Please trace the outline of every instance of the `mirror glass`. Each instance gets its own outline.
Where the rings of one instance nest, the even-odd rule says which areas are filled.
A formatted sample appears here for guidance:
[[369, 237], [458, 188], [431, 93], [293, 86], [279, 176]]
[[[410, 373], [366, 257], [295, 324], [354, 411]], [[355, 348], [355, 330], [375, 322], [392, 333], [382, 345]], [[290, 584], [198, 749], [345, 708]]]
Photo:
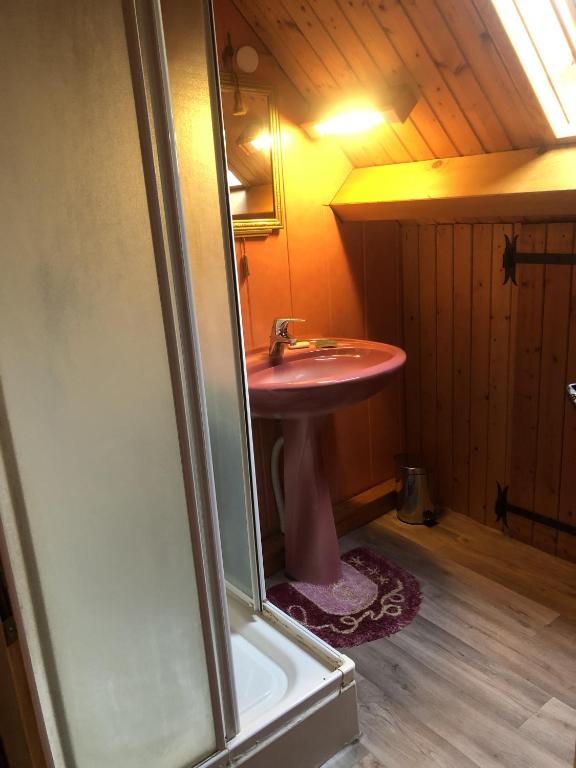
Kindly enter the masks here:
[[222, 79], [222, 102], [228, 169], [228, 179], [231, 209], [235, 235], [244, 236], [269, 234], [273, 230], [282, 227], [282, 189], [280, 155], [280, 137], [278, 117], [271, 88], [247, 82], [233, 76], [225, 75]]

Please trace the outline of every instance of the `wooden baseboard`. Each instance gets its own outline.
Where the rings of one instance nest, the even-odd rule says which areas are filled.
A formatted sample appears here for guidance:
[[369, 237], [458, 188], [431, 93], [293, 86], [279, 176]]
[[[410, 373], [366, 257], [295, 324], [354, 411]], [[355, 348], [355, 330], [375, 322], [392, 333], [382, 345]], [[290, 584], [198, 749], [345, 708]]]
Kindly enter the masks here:
[[[334, 514], [337, 533], [339, 538], [349, 532], [365, 525], [396, 507], [396, 482], [393, 478], [371, 488], [345, 501], [339, 503], [334, 506]], [[282, 533], [278, 532], [263, 539], [262, 544], [265, 576], [270, 576], [284, 568], [284, 537]]]

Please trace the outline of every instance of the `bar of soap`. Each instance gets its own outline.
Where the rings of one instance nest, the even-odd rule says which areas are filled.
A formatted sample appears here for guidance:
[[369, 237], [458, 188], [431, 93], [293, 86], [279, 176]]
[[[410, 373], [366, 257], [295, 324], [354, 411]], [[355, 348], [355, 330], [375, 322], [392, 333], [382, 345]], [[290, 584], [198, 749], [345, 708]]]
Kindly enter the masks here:
[[289, 344], [289, 349], [300, 349], [307, 348], [311, 345], [309, 341], [301, 340], [303, 341], [297, 341]]
[[336, 348], [338, 345], [336, 339], [314, 339], [315, 346], [320, 349], [327, 348]]

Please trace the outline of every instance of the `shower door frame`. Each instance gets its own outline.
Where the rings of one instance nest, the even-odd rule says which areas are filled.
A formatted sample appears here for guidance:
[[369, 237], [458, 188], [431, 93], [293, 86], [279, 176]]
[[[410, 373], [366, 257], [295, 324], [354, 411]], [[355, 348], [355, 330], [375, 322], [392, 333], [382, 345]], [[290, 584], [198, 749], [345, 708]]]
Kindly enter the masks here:
[[[218, 217], [222, 238], [227, 298], [227, 318], [230, 322], [233, 340], [234, 395], [239, 406], [238, 415], [242, 437], [240, 444], [242, 467], [242, 487], [239, 491], [239, 504], [243, 505], [245, 529], [247, 534], [251, 590], [249, 595], [226, 579], [226, 571], [223, 567], [226, 592], [260, 614], [264, 610], [265, 588], [254, 458], [242, 324], [239, 286], [235, 261], [234, 238], [226, 172], [227, 167], [213, 8], [211, 0], [200, 0], [198, 6], [202, 8], [203, 26], [203, 42], [205, 46], [208, 88], [219, 207]], [[151, 9], [154, 40], [154, 50], [151, 54], [152, 66], [157, 68], [156, 81], [153, 85], [158, 102], [158, 111], [162, 113], [162, 125], [154, 139], [168, 151], [166, 188], [173, 201], [174, 219], [178, 227], [178, 246], [183, 271], [177, 282], [188, 291], [191, 313], [194, 303], [191, 274], [191, 262], [186, 234], [185, 214], [179, 168], [177, 140], [171, 91], [169, 60], [162, 19], [162, 0], [133, 0], [137, 9], [146, 4]], [[143, 122], [150, 122], [150, 106], [146, 103], [141, 110]], [[217, 514], [214, 521], [214, 528], [217, 534], [220, 526]], [[207, 394], [203, 387], [202, 396], [205, 404]], [[200, 356], [197, 363], [202, 366]]]

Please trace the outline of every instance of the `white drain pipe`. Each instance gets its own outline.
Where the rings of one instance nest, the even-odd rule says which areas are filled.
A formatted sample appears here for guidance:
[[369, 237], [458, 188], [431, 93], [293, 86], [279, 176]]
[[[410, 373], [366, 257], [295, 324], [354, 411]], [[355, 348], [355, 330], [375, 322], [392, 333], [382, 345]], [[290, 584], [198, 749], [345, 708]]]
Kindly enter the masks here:
[[283, 449], [284, 443], [284, 437], [279, 437], [274, 444], [271, 453], [271, 476], [274, 495], [277, 509], [280, 521], [280, 529], [284, 534], [284, 502], [280, 478], [280, 455]]

